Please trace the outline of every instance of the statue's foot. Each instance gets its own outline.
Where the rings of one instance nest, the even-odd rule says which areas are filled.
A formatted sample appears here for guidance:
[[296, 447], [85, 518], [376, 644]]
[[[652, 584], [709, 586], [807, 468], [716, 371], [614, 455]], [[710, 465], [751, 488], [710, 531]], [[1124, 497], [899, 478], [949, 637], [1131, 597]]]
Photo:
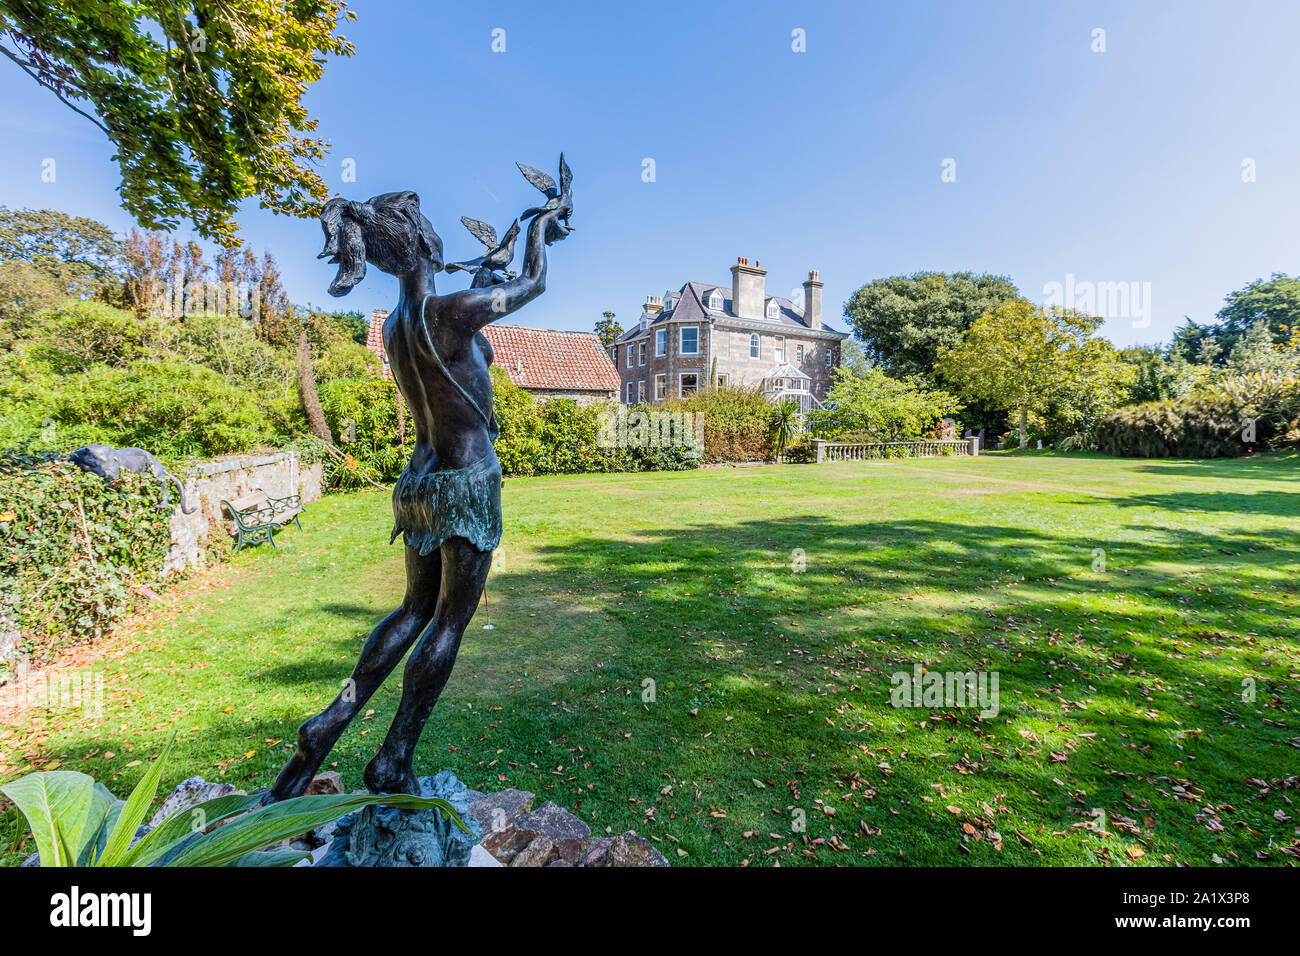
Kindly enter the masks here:
[[312, 718], [299, 727], [296, 751], [282, 770], [270, 792], [269, 803], [301, 796], [312, 782], [328, 751], [320, 724], [321, 716]]
[[363, 777], [368, 790], [373, 794], [392, 793], [405, 793], [418, 796], [422, 794], [421, 787], [412, 767], [409, 762], [391, 759], [382, 749], [366, 766]]

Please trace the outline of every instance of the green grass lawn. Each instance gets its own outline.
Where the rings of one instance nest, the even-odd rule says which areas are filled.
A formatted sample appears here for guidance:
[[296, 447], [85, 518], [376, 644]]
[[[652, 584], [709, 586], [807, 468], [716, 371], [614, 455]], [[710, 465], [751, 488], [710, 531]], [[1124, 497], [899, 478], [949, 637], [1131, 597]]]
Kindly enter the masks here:
[[[495, 630], [484, 630], [482, 608], [467, 632], [456, 670], [424, 734], [416, 769], [450, 768], [473, 787], [529, 789], [578, 813], [597, 831], [633, 829], [655, 840], [674, 864], [1213, 864], [1287, 863], [1298, 842], [1300, 735], [1296, 720], [1300, 603], [1300, 457], [1294, 454], [1235, 461], [1146, 461], [1041, 453], [910, 461], [508, 480], [504, 489], [506, 533], [489, 588]], [[0, 734], [8, 775], [57, 764], [93, 774], [123, 795], [175, 729], [180, 735], [163, 779], [168, 787], [193, 774], [250, 788], [269, 784], [288, 755], [297, 723], [326, 704], [348, 673], [368, 630], [398, 602], [403, 588], [401, 545], [387, 546], [391, 515], [386, 493], [334, 495], [310, 507], [304, 527], [179, 586], [84, 665], [105, 678], [106, 708], [97, 720], [69, 710], [31, 711]], [[997, 672], [1001, 712], [982, 719], [974, 708], [893, 708], [890, 675], [920, 664], [931, 671]], [[397, 672], [331, 755], [350, 788], [384, 734], [401, 691]], [[6, 863], [19, 860], [13, 809], [0, 824]], [[807, 570], [791, 571], [799, 548]]]

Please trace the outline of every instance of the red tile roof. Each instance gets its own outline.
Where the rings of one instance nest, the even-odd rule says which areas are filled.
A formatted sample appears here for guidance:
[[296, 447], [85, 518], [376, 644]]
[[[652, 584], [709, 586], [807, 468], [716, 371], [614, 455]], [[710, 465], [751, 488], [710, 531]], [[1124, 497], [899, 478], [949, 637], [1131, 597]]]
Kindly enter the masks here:
[[[494, 364], [504, 370], [513, 383], [523, 388], [566, 390], [607, 391], [617, 394], [620, 387], [620, 378], [611, 359], [595, 333], [546, 330], [495, 324], [482, 329], [494, 351]], [[373, 309], [367, 347], [383, 360], [382, 324], [389, 313]]]
[[544, 330], [505, 325], [488, 325], [482, 330], [494, 350], [494, 364], [503, 369], [514, 384], [524, 388], [603, 391], [617, 393], [620, 387], [620, 378], [611, 359], [595, 333]]

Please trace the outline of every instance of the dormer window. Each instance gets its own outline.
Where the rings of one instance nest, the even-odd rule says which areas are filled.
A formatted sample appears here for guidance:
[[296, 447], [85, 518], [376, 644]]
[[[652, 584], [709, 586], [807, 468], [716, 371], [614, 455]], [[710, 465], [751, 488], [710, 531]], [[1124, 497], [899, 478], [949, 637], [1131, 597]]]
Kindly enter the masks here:
[[769, 300], [766, 312], [768, 319], [775, 320], [779, 318], [779, 306], [775, 300]]
[[723, 307], [723, 300], [721, 295], [717, 290], [713, 290], [708, 296], [707, 303], [709, 309], [715, 311], [721, 311]]

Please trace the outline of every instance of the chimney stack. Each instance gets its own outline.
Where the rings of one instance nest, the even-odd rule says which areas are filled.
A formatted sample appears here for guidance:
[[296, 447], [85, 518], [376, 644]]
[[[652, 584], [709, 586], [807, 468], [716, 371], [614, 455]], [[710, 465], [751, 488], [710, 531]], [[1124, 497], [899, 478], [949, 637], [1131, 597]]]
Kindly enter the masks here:
[[663, 310], [662, 298], [652, 295], [648, 295], [644, 305], [640, 323], [641, 330], [645, 330], [647, 326], [657, 318]]
[[740, 318], [753, 319], [763, 319], [765, 298], [765, 272], [756, 259], [752, 266], [746, 257], [738, 257], [737, 264], [731, 267], [733, 278], [732, 300], [734, 314]]
[[811, 330], [822, 330], [821, 300], [823, 283], [819, 279], [819, 274], [817, 270], [811, 270], [808, 275], [808, 279], [803, 283], [804, 297], [804, 312], [805, 322]]

